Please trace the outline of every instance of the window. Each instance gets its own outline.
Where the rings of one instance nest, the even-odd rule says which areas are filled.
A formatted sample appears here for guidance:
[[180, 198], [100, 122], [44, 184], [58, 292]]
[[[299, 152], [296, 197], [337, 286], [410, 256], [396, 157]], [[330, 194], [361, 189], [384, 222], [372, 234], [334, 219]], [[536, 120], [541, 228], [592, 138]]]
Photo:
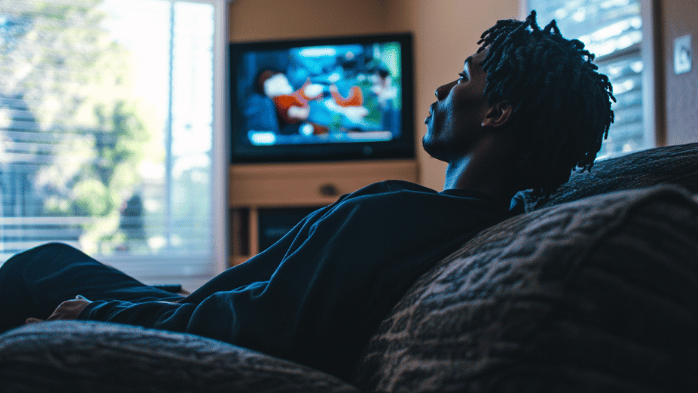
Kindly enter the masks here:
[[147, 282], [181, 281], [182, 277], [209, 277], [225, 267], [225, 191], [224, 74], [226, 8], [224, 0], [31, 0], [19, 2], [4, 2], [0, 9], [0, 256], [0, 264], [15, 253], [49, 241], [66, 242]]
[[599, 154], [600, 158], [615, 156], [629, 152], [654, 147], [655, 141], [653, 82], [652, 27], [651, 3], [647, 0], [528, 0], [528, 9], [537, 11], [539, 24], [543, 26], [555, 18], [563, 35], [568, 38], [576, 38], [583, 42], [588, 50], [596, 55], [596, 61], [601, 71], [610, 77], [617, 102], [613, 105], [615, 120]]

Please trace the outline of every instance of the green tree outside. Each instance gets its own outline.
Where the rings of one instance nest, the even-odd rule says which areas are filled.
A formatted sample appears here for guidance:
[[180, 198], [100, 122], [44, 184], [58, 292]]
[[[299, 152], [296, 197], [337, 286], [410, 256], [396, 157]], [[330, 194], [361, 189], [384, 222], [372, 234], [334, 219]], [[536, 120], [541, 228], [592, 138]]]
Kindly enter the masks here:
[[159, 137], [151, 130], [162, 130], [163, 126], [144, 103], [134, 98], [134, 58], [124, 46], [118, 43], [102, 25], [105, 15], [99, 8], [103, 0], [46, 0], [28, 1], [0, 0], [0, 26], [13, 24], [0, 37], [0, 93], [21, 95], [37, 119], [39, 131], [55, 137], [48, 153], [53, 161], [39, 171], [34, 184], [36, 191], [44, 195], [44, 213], [51, 216], [90, 217], [95, 218], [82, 226], [81, 247], [87, 252], [109, 254], [129, 239], [119, 227], [121, 204], [138, 190], [141, 181], [138, 170], [146, 155], [150, 161], [160, 161], [165, 152], [153, 142]]

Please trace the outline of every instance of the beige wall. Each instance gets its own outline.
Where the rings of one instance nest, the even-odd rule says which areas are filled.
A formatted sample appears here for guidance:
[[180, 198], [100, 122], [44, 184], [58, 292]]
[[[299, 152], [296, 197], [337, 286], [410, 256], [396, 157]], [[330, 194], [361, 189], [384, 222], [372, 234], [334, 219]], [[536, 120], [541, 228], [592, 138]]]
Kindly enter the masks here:
[[[698, 43], [698, 2], [694, 0], [673, 0], [669, 1], [661, 1], [661, 23], [659, 44], [663, 47], [659, 50], [663, 55], [662, 65], [665, 84], [664, 90], [666, 107], [666, 143], [670, 145], [694, 142], [698, 142], [698, 59], [695, 54]], [[690, 33], [692, 37], [692, 70], [686, 74], [675, 75], [673, 65], [674, 39]]]
[[476, 43], [481, 33], [499, 19], [519, 17], [519, 0], [476, 1], [472, 0], [236, 0], [229, 5], [230, 40], [236, 42], [272, 39], [346, 35], [410, 31], [414, 34], [416, 95], [415, 127], [421, 183], [429, 187], [440, 190], [443, 186], [445, 165], [428, 157], [421, 149], [421, 138], [425, 130], [423, 121], [434, 98], [433, 92], [439, 85], [456, 78], [465, 58], [477, 49]]
[[288, 38], [298, 38], [373, 33], [383, 30], [388, 18], [389, 12], [388, 1], [380, 0], [234, 0], [229, 7], [230, 41], [247, 41]]

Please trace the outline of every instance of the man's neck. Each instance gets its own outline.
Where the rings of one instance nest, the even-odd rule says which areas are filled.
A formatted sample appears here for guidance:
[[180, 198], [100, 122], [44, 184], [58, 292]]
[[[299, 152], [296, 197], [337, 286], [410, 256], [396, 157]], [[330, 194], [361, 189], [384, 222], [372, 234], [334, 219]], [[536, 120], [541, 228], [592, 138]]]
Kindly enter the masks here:
[[481, 181], [477, 181], [477, 176], [450, 177], [447, 175], [444, 189], [467, 189], [479, 192], [495, 198], [509, 200], [515, 195], [518, 190], [515, 190], [507, 184], [499, 182]]
[[518, 191], [517, 186], [518, 182], [515, 176], [513, 154], [507, 149], [502, 149], [500, 145], [492, 141], [492, 146], [482, 149], [477, 149], [471, 154], [459, 160], [450, 161], [446, 171], [446, 177], [443, 189], [468, 189], [480, 192], [496, 198], [511, 199]]

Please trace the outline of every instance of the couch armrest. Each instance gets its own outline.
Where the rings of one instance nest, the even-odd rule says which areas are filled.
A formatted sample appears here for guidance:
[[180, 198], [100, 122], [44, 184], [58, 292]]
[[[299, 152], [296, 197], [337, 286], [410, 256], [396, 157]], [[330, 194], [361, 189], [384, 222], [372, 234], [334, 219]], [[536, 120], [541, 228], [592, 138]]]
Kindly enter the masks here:
[[54, 392], [58, 391], [83, 392], [272, 392], [358, 392], [355, 388], [336, 378], [307, 367], [221, 342], [192, 335], [107, 323], [76, 321], [57, 321], [30, 325], [0, 335], [0, 392]]

